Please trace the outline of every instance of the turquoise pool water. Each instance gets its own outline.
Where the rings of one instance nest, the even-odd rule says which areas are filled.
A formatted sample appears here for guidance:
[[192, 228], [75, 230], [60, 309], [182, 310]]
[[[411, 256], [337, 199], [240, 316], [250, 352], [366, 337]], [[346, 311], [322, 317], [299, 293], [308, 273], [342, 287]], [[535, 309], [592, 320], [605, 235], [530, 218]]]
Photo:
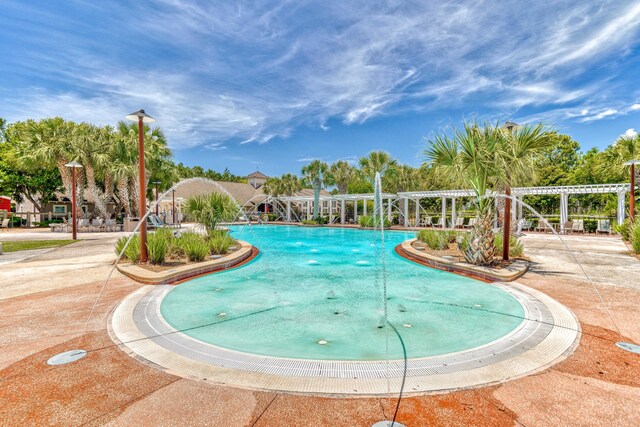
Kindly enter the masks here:
[[[385, 328], [379, 328], [383, 312], [380, 268], [376, 268], [376, 255], [381, 253], [379, 232], [332, 228], [314, 228], [264, 225], [232, 227], [234, 238], [250, 242], [261, 250], [260, 256], [243, 267], [195, 279], [176, 286], [161, 303], [161, 315], [173, 327], [196, 339], [228, 349], [263, 355], [310, 359], [358, 360], [380, 360], [386, 357]], [[400, 332], [410, 357], [422, 357], [459, 351], [489, 343], [509, 333], [521, 323], [524, 312], [519, 302], [507, 292], [483, 282], [418, 265], [402, 258], [393, 251], [395, 246], [414, 235], [406, 232], [385, 232], [389, 320]], [[389, 330], [389, 357], [396, 359], [402, 358], [402, 348], [395, 334]]]

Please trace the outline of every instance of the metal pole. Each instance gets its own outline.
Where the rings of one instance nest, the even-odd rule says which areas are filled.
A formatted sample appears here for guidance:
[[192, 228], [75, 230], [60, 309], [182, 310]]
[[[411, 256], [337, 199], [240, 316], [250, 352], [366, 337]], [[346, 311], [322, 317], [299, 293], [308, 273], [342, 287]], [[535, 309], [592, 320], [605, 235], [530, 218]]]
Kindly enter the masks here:
[[139, 217], [141, 222], [140, 227], [140, 262], [145, 264], [148, 260], [147, 251], [147, 230], [145, 214], [146, 214], [146, 187], [145, 172], [144, 149], [144, 132], [143, 117], [139, 116], [138, 119], [138, 132], [139, 168], [140, 193], [139, 198], [140, 208]]
[[509, 247], [510, 231], [511, 209], [511, 200], [509, 197], [511, 194], [511, 190], [508, 184], [505, 189], [505, 195], [508, 197], [505, 197], [504, 223], [503, 240], [503, 260], [509, 260]]
[[76, 167], [72, 167], [72, 218], [73, 216], [72, 223], [72, 240], [77, 240], [77, 217], [76, 194], [77, 178], [76, 171]]
[[635, 165], [633, 162], [631, 165], [631, 178], [630, 185], [631, 183], [630, 194], [630, 222], [632, 223], [634, 222], [635, 210]]
[[158, 208], [159, 210], [158, 192], [158, 181], [155, 181], [155, 192], [156, 204], [155, 211], [157, 217], [159, 213]]

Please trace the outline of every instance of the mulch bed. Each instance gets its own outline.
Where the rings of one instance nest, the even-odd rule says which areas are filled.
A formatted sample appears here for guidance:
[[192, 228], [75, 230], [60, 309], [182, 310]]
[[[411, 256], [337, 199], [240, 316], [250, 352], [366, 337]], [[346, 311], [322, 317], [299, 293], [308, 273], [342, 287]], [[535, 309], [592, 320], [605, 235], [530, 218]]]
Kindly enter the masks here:
[[[413, 248], [434, 256], [448, 259], [454, 262], [467, 262], [463, 254], [459, 249], [456, 243], [450, 243], [447, 249], [441, 250], [436, 250], [432, 249], [425, 243], [419, 240], [416, 240], [411, 244]], [[491, 267], [500, 270], [508, 267], [514, 262], [518, 260], [527, 260], [527, 257], [520, 257], [510, 258], [510, 260], [506, 261], [496, 256]]]

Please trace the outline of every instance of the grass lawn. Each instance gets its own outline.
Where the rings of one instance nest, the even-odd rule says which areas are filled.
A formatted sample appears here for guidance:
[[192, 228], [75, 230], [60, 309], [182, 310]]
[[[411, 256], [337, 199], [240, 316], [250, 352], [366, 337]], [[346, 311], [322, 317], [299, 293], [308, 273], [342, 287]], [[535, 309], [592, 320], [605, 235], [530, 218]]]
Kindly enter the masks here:
[[16, 241], [2, 242], [3, 248], [3, 252], [13, 252], [25, 250], [31, 250], [55, 247], [63, 246], [76, 242], [72, 240], [32, 240], [30, 241]]

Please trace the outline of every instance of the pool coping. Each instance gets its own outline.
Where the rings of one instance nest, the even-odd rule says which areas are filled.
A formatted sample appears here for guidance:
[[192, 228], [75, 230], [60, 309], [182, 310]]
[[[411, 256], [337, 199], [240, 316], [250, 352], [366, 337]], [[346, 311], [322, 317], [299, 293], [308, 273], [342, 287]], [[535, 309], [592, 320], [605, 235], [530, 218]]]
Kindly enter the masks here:
[[[404, 365], [402, 360], [389, 361], [390, 371], [382, 371], [387, 361], [323, 361], [304, 359], [292, 359], [255, 355], [223, 349], [223, 355], [217, 352], [218, 347], [187, 337], [178, 331], [162, 333], [162, 328], [167, 326], [163, 319], [150, 321], [151, 330], [143, 324], [159, 314], [159, 304], [148, 304], [153, 298], [150, 294], [162, 292], [159, 287], [145, 286], [126, 297], [113, 312], [109, 325], [110, 334], [119, 347], [137, 360], [174, 375], [208, 382], [258, 390], [267, 390], [280, 392], [350, 397], [388, 394], [389, 383], [393, 394], [398, 392]], [[525, 325], [521, 325], [511, 333], [489, 344], [461, 352], [408, 360], [421, 362], [406, 379], [404, 395], [417, 395], [438, 393], [497, 384], [544, 370], [568, 357], [577, 347], [581, 332], [577, 319], [569, 309], [545, 294], [515, 282], [488, 284], [526, 295], [534, 302], [533, 309], [527, 307], [524, 318], [543, 307], [549, 313]], [[532, 336], [536, 336], [534, 346], [523, 345], [523, 340], [514, 340], [517, 330], [529, 328]], [[492, 363], [486, 363], [493, 350], [490, 346], [495, 344], [504, 350]], [[253, 363], [255, 359], [263, 362], [268, 369], [242, 367], [242, 362]], [[211, 348], [215, 349], [216, 364], [206, 363], [203, 358]], [[168, 335], [181, 339], [173, 343], [162, 342]], [[460, 360], [460, 353], [469, 353], [472, 357], [468, 360]], [[347, 372], [340, 372], [339, 365], [347, 366]], [[299, 363], [297, 368], [291, 369], [291, 361]], [[247, 354], [254, 360], [247, 362]], [[192, 343], [185, 344], [184, 337]], [[389, 379], [385, 372], [391, 373]]]
[[396, 252], [401, 256], [412, 261], [434, 268], [476, 278], [487, 281], [493, 281], [508, 282], [516, 280], [528, 271], [530, 263], [525, 260], [516, 260], [506, 268], [498, 270], [494, 268], [483, 266], [477, 266], [463, 262], [455, 261], [429, 254], [418, 250], [411, 245], [418, 239], [414, 238], [403, 242], [396, 247]]
[[221, 270], [229, 269], [238, 265], [255, 255], [254, 247], [247, 242], [239, 240], [240, 248], [236, 251], [219, 258], [208, 261], [185, 265], [171, 269], [158, 272], [151, 271], [130, 263], [117, 264], [117, 268], [121, 273], [138, 282], [149, 285], [172, 284], [191, 278]]

